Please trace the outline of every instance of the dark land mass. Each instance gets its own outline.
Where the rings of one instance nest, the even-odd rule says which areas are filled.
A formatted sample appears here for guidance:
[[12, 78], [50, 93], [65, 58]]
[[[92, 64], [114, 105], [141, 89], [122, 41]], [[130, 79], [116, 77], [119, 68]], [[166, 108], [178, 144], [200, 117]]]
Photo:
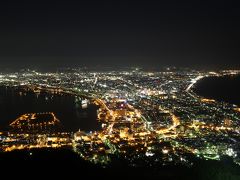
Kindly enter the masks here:
[[100, 178], [106, 178], [113, 179], [122, 178], [127, 179], [135, 177], [140, 178], [172, 180], [184, 179], [185, 180], [191, 179], [198, 180], [209, 180], [207, 179], [216, 180], [240, 180], [240, 175], [239, 166], [235, 164], [228, 157], [220, 161], [203, 160], [197, 159], [193, 166], [189, 167], [182, 165], [172, 165], [162, 166], [160, 161], [158, 166], [151, 167], [142, 165], [137, 167], [133, 167], [123, 160], [116, 157], [108, 166], [101, 166], [85, 161], [69, 149], [37, 149], [39, 150], [17, 151], [6, 153], [0, 153], [1, 165], [1, 172], [10, 172], [14, 170], [15, 173], [10, 176], [25, 177], [29, 172], [39, 176], [41, 178], [47, 177], [51, 178], [65, 177], [71, 178], [78, 177], [93, 178], [91, 177]]

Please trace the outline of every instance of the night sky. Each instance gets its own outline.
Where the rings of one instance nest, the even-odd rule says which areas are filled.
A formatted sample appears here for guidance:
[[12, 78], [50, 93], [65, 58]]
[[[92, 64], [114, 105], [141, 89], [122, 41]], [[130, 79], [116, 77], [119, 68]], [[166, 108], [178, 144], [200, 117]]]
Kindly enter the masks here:
[[17, 68], [27, 66], [41, 68], [72, 66], [108, 66], [113, 68], [132, 66], [155, 67], [172, 66], [202, 68], [240, 68], [240, 7], [236, 1], [227, 0], [209, 1], [201, 1], [193, 0], [188, 2], [177, 0], [153, 1], [149, 0], [143, 1], [126, 1], [122, 0], [118, 1], [93, 1], [89, 0], [85, 1], [65, 1], [60, 0], [56, 1], [13, 1], [1, 2], [0, 7], [0, 67]]

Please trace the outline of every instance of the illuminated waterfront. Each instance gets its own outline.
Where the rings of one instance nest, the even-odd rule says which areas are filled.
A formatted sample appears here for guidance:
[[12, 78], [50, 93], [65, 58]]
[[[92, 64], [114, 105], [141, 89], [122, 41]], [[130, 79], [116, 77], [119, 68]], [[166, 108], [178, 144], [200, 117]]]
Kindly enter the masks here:
[[0, 86], [0, 104], [1, 112], [0, 129], [10, 129], [9, 124], [20, 116], [26, 113], [35, 113], [54, 112], [61, 123], [63, 131], [76, 131], [80, 129], [87, 131], [92, 131], [100, 129], [100, 124], [96, 121], [97, 115], [97, 107], [89, 104], [88, 108], [84, 109], [82, 107], [81, 100], [79, 98], [69, 94], [53, 94], [44, 92], [40, 93], [35, 93], [29, 90], [27, 92], [24, 88], [10, 87], [6, 87]]
[[[2, 151], [11, 151], [19, 149], [50, 148], [70, 148], [84, 160], [95, 164], [106, 165], [111, 163], [115, 157], [119, 157], [132, 166], [144, 165], [155, 166], [156, 162], [162, 165], [179, 164], [190, 167], [194, 163], [193, 159], [219, 161], [226, 156], [232, 159], [234, 163], [239, 164], [239, 147], [238, 143], [240, 139], [239, 129], [240, 121], [240, 111], [238, 106], [231, 104], [219, 102], [213, 99], [199, 96], [192, 91], [199, 80], [205, 77], [218, 77], [227, 75], [240, 74], [237, 70], [213, 72], [181, 70], [170, 70], [158, 72], [148, 72], [137, 69], [126, 71], [86, 72], [79, 69], [73, 69], [67, 73], [44, 73], [33, 71], [28, 71], [23, 73], [1, 74], [1, 84], [8, 87], [24, 89], [19, 97], [27, 97], [30, 90], [32, 96], [40, 98], [39, 102], [43, 101], [44, 108], [48, 107], [49, 100], [57, 103], [52, 105], [54, 109], [41, 109], [41, 111], [51, 112], [52, 119], [37, 123], [31, 119], [36, 119], [40, 108], [32, 109], [34, 101], [29, 100], [31, 114], [19, 113], [20, 118], [12, 123], [13, 130], [21, 129], [20, 133], [10, 130], [1, 133], [1, 144]], [[71, 122], [75, 129], [67, 132], [57, 130], [53, 132], [46, 130], [48, 126], [58, 124], [58, 120], [66, 126], [65, 121], [58, 112], [65, 113], [66, 117], [71, 119], [71, 115], [78, 109], [84, 112], [92, 107], [98, 107], [95, 119], [92, 119], [94, 123], [100, 122], [102, 128], [91, 132]], [[45, 130], [36, 132], [31, 130], [39, 126]], [[74, 111], [68, 110], [69, 104], [75, 105]], [[23, 107], [27, 102], [16, 106]], [[67, 103], [69, 97], [72, 103]], [[86, 124], [91, 125], [90, 120]], [[25, 126], [28, 130], [21, 128]]]
[[196, 85], [195, 89], [194, 91], [198, 94], [205, 97], [218, 100], [220, 101], [224, 101], [230, 103], [238, 105], [240, 105], [240, 100], [239, 96], [240, 88], [240, 76], [238, 75], [229, 75], [231, 76], [217, 77], [208, 77], [199, 81]]

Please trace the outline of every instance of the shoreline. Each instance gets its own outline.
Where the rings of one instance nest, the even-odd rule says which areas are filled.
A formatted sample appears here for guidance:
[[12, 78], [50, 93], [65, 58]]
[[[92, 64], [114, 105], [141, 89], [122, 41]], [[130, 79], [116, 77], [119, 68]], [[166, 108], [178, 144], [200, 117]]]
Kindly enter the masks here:
[[[217, 80], [221, 80], [224, 81], [223, 77], [224, 78], [238, 78], [240, 77], [240, 73], [233, 74], [229, 73], [230, 74], [210, 74], [203, 76], [202, 77], [197, 79], [191, 86], [188, 90], [187, 88], [186, 91], [187, 91], [193, 95], [199, 98], [203, 98], [215, 100], [215, 101], [224, 103], [233, 105], [240, 106], [240, 101], [236, 103], [234, 103], [228, 100], [224, 97], [222, 95], [222, 97], [220, 96], [216, 98], [216, 96], [215, 94], [207, 95], [202, 92], [200, 94], [200, 88], [206, 88], [208, 89], [210, 88], [206, 86], [207, 84], [201, 87], [199, 86], [199, 82], [200, 83], [204, 81], [209, 81], [209, 79], [212, 79], [217, 78]], [[235, 86], [238, 86], [237, 82], [236, 84], [235, 82]], [[212, 82], [215, 83], [217, 82]], [[224, 87], [223, 84], [222, 86]], [[199, 87], [197, 87], [198, 85]], [[206, 89], [205, 91], [207, 91]]]

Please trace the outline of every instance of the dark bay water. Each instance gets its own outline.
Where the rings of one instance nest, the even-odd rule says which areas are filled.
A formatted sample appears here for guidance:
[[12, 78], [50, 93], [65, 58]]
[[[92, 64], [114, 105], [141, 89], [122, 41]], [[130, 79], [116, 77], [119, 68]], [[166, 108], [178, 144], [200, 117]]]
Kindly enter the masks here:
[[42, 93], [38, 95], [32, 92], [23, 92], [23, 90], [16, 88], [5, 87], [1, 86], [0, 89], [0, 129], [4, 129], [8, 127], [9, 123], [16, 119], [21, 115], [27, 113], [54, 112], [57, 118], [60, 120], [64, 130], [69, 131], [76, 131], [80, 129], [86, 131], [92, 131], [100, 129], [100, 123], [96, 120], [97, 114], [97, 106], [91, 105], [86, 109], [81, 109], [81, 102], [76, 102], [76, 97], [72, 95], [54, 95], [46, 93]]
[[193, 89], [194, 92], [199, 95], [204, 97], [214, 99], [220, 101], [222, 101], [233, 104], [240, 105], [240, 75], [233, 75], [233, 76], [213, 77], [207, 77], [202, 79], [197, 83]]

